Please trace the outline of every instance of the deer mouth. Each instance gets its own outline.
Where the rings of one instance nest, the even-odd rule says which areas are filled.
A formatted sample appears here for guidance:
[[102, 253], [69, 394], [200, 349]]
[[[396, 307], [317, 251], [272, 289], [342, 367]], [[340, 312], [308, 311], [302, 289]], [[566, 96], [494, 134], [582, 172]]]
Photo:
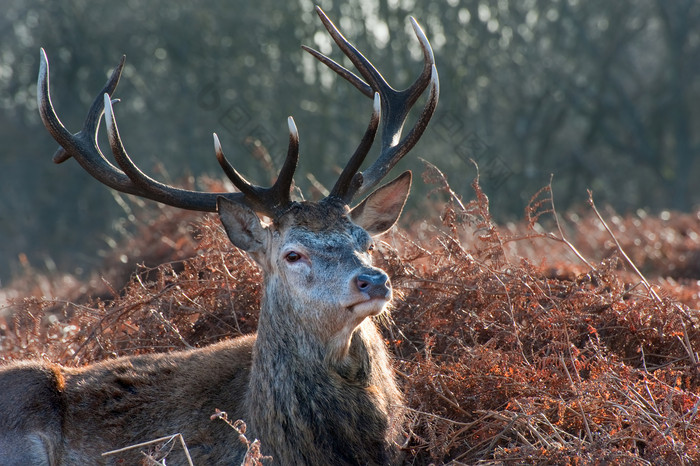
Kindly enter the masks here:
[[348, 310], [353, 313], [358, 315], [371, 316], [375, 316], [381, 314], [384, 310], [389, 301], [388, 299], [384, 298], [370, 298], [354, 304], [347, 307]]

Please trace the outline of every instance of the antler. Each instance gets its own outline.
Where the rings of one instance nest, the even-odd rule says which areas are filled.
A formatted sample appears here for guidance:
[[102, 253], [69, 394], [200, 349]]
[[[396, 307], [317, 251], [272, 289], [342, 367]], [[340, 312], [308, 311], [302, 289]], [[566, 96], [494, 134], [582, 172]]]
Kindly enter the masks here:
[[[218, 137], [214, 134], [215, 151], [218, 162], [239, 192], [223, 193], [191, 191], [167, 185], [149, 177], [136, 166], [128, 155], [121, 140], [113, 110], [111, 97], [117, 86], [125, 61], [124, 56], [91, 106], [82, 128], [77, 134], [71, 134], [62, 123], [55, 112], [50, 98], [49, 67], [45, 51], [41, 48], [37, 95], [38, 104], [44, 125], [60, 146], [53, 158], [55, 163], [61, 163], [72, 157], [94, 178], [112, 188], [125, 193], [137, 195], [176, 207], [201, 211], [217, 211], [217, 197], [221, 196], [247, 205], [254, 210], [274, 218], [284, 212], [291, 203], [291, 188], [299, 154], [298, 133], [292, 117], [288, 119], [290, 135], [288, 153], [277, 180], [268, 188], [257, 186], [244, 179], [225, 158]], [[352, 45], [343, 36], [318, 6], [317, 13], [334, 40], [367, 82], [316, 50], [304, 46], [303, 48], [374, 100], [372, 118], [359, 146], [341, 174], [330, 195], [350, 204], [354, 196], [368, 193], [419, 140], [436, 108], [439, 92], [439, 82], [432, 49], [425, 35], [415, 19], [411, 18], [414, 31], [422, 47], [425, 62], [423, 72], [410, 87], [402, 91], [395, 90], [387, 83], [376, 68]], [[430, 90], [428, 99], [416, 123], [407, 135], [401, 140], [402, 129], [409, 111], [428, 86]], [[364, 173], [358, 172], [374, 140], [380, 121], [383, 114], [382, 144], [380, 156]], [[119, 168], [107, 160], [100, 149], [97, 140], [99, 124], [103, 114], [112, 151]]]
[[[309, 53], [352, 84], [364, 94], [372, 98], [375, 93], [381, 97], [381, 113], [383, 121], [381, 149], [378, 159], [362, 173], [357, 172], [372, 143], [366, 144], [367, 133], [352, 159], [344, 169], [331, 194], [341, 198], [348, 204], [352, 201], [353, 197], [365, 194], [375, 187], [403, 156], [411, 150], [423, 133], [437, 105], [439, 93], [439, 81], [432, 49], [423, 31], [414, 18], [410, 18], [424, 55], [424, 67], [422, 73], [412, 85], [405, 90], [397, 91], [389, 85], [379, 72], [341, 33], [318, 5], [316, 10], [321, 20], [335, 42], [357, 69], [365, 81], [341, 65], [312, 48], [301, 46]], [[430, 91], [427, 101], [416, 123], [407, 135], [401, 140], [402, 129], [408, 114], [414, 104], [429, 85]], [[357, 154], [362, 147], [364, 155]]]
[[[225, 173], [240, 192], [225, 193], [192, 191], [169, 186], [151, 178], [140, 170], [127, 154], [120, 137], [113, 110], [111, 96], [116, 88], [125, 62], [124, 56], [91, 106], [81, 131], [72, 135], [62, 123], [55, 112], [50, 96], [48, 60], [45, 51], [41, 49], [40, 58], [41, 62], [38, 79], [37, 98], [41, 117], [47, 129], [60, 146], [53, 158], [55, 163], [61, 163], [73, 156], [89, 174], [102, 183], [118, 191], [143, 197], [172, 206], [192, 210], [213, 212], [217, 210], [217, 198], [222, 196], [234, 201], [241, 202], [258, 212], [275, 218], [292, 203], [290, 196], [293, 175], [297, 165], [299, 152], [299, 139], [296, 125], [290, 116], [288, 122], [290, 135], [288, 153], [277, 180], [271, 188], [264, 188], [248, 182], [236, 171], [224, 156], [218, 137], [214, 134], [216, 157]], [[97, 134], [103, 112], [105, 116], [108, 137], [112, 151], [119, 169], [105, 158], [98, 145]]]

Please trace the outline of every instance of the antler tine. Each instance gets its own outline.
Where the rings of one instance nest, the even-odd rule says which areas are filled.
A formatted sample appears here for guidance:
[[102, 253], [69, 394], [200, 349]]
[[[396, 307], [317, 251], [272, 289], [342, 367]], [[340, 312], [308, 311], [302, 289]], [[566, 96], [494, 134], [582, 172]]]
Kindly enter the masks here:
[[[391, 145], [387, 144], [385, 140], [382, 141], [382, 149], [379, 158], [369, 167], [364, 171], [364, 183], [359, 188], [356, 194], [360, 196], [368, 192], [375, 187], [398, 162], [413, 148], [420, 138], [425, 130], [437, 106], [439, 95], [439, 80], [436, 67], [433, 65], [431, 68], [430, 91], [427, 101], [418, 119], [407, 135], [397, 144]], [[396, 134], [396, 139], [400, 138], [401, 127]]]
[[330, 195], [340, 199], [346, 204], [350, 203], [353, 195], [362, 184], [363, 178], [362, 173], [357, 173], [372, 145], [379, 125], [381, 113], [380, 98], [379, 93], [374, 94], [373, 112], [367, 129], [362, 139], [355, 152], [346, 166], [343, 170], [336, 183], [331, 191]]
[[293, 176], [297, 166], [299, 158], [299, 134], [294, 119], [290, 116], [288, 118], [289, 140], [287, 156], [278, 176], [271, 190], [275, 192], [279, 203], [279, 208], [285, 208], [292, 203], [291, 198], [291, 193], [293, 181]]
[[[89, 110], [83, 128], [73, 136], [64, 126], [55, 112], [50, 96], [49, 73], [49, 65], [45, 50], [40, 48], [40, 66], [37, 89], [37, 100], [41, 118], [45, 126], [53, 137], [61, 146], [53, 156], [54, 163], [61, 163], [69, 159], [76, 151], [83, 155], [83, 160], [93, 158], [96, 165], [108, 171], [112, 169], [119, 171], [108, 162], [97, 148], [98, 154], [93, 154], [89, 149], [91, 139], [96, 140], [98, 125], [103, 113], [103, 94], [106, 93], [111, 95], [117, 87], [125, 61], [124, 55], [113, 72], [100, 93], [93, 102]], [[64, 147], [69, 145], [70, 151]], [[86, 171], [90, 172], [85, 166]]]
[[[162, 183], [150, 177], [141, 171], [132, 161], [125, 149], [119, 133], [110, 97], [105, 93], [104, 98], [105, 119], [108, 137], [111, 149], [116, 161], [137, 191], [137, 195], [169, 205], [190, 210], [213, 212], [217, 210], [217, 198], [225, 193], [200, 192], [176, 188]], [[233, 199], [243, 200], [244, 195], [239, 193], [229, 193], [226, 197], [236, 194]]]
[[222, 169], [229, 179], [234, 185], [237, 188], [244, 194], [254, 196], [255, 194], [252, 184], [247, 181], [243, 176], [239, 174], [226, 158], [223, 152], [222, 146], [216, 133], [213, 134], [216, 157]]
[[299, 152], [299, 137], [297, 128], [292, 117], [288, 117], [288, 123], [290, 135], [288, 151], [285, 161], [276, 181], [270, 189], [254, 185], [246, 180], [230, 163], [226, 158], [217, 135], [214, 134], [215, 151], [218, 162], [229, 179], [246, 197], [246, 201], [253, 209], [272, 217], [279, 215], [291, 204], [291, 191], [294, 173], [298, 164]]
[[[380, 93], [383, 124], [382, 135], [382, 146], [380, 156], [363, 174], [363, 182], [352, 192], [347, 192], [349, 198], [366, 193], [376, 186], [398, 161], [415, 145], [425, 129], [436, 107], [439, 94], [439, 82], [432, 49], [427, 38], [415, 19], [411, 18], [413, 28], [424, 54], [424, 68], [417, 80], [407, 89], [400, 91], [393, 89], [384, 79], [374, 65], [361, 54], [353, 45], [349, 43], [318, 5], [316, 11], [332, 38], [357, 69], [366, 82], [359, 77], [336, 62], [317, 51], [308, 47], [303, 48], [370, 98], [374, 92]], [[430, 84], [430, 94], [418, 120], [407, 136], [401, 139], [402, 129], [411, 108]]]
[[333, 60], [314, 49], [308, 46], [302, 45], [302, 49], [306, 51], [339, 75], [352, 84], [359, 90], [368, 97], [372, 97], [374, 92], [371, 86], [366, 83], [360, 78], [349, 70], [344, 67]]
[[414, 17], [410, 17], [411, 24], [423, 52], [424, 58], [424, 68], [420, 75], [417, 79], [409, 88], [404, 91], [409, 95], [408, 102], [411, 107], [432, 80], [433, 69], [435, 66], [435, 60], [432, 48], [422, 28]]
[[[355, 76], [350, 81], [361, 91], [369, 97], [373, 97], [373, 92], [377, 92], [392, 89], [373, 65], [347, 40], [319, 6], [316, 6], [316, 11], [325, 27], [333, 39], [346, 56], [348, 57], [363, 77], [367, 80], [369, 84], [365, 83], [358, 77], [351, 72], [327, 57], [323, 62], [337, 73], [347, 79], [347, 76]], [[312, 53], [316, 58], [320, 59], [323, 55], [305, 46], [304, 49]]]

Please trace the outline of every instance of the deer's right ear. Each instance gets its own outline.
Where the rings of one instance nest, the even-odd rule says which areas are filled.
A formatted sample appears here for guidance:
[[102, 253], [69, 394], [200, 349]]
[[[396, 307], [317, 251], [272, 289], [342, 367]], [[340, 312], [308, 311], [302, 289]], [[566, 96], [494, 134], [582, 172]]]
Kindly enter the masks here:
[[234, 245], [240, 249], [250, 253], [253, 253], [264, 248], [266, 233], [265, 228], [256, 213], [248, 207], [240, 203], [232, 201], [220, 195], [217, 199], [218, 214], [229, 238]]
[[352, 219], [355, 223], [363, 228], [372, 236], [381, 235], [390, 229], [396, 222], [400, 215], [408, 197], [410, 189], [412, 176], [410, 171], [406, 171], [392, 181], [377, 189], [358, 205], [352, 209], [350, 214]]

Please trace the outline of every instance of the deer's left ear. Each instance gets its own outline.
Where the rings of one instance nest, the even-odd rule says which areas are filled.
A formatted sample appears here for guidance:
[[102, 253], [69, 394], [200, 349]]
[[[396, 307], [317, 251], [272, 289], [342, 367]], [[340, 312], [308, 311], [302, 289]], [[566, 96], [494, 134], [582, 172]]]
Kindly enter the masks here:
[[364, 229], [372, 236], [376, 236], [384, 233], [390, 229], [397, 221], [402, 211], [408, 197], [411, 184], [412, 176], [411, 171], [406, 171], [392, 181], [377, 189], [357, 206], [351, 210], [350, 215], [353, 222]]

